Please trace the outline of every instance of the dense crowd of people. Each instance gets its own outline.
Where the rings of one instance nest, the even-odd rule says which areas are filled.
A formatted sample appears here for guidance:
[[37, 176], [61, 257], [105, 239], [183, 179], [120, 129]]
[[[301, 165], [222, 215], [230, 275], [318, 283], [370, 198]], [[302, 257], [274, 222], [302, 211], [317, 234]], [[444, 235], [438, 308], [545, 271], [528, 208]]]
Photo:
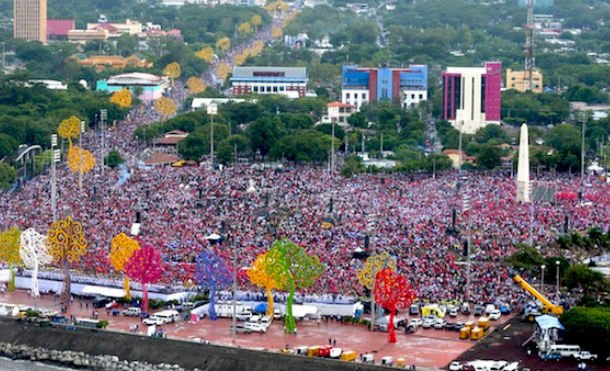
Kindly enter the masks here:
[[[363, 261], [354, 257], [355, 250], [365, 247], [365, 235], [370, 236], [368, 253], [386, 251], [398, 260], [398, 272], [407, 276], [418, 297], [433, 300], [463, 300], [466, 294], [466, 269], [461, 242], [467, 233], [471, 234], [473, 255], [471, 293], [481, 300], [514, 302], [525, 298], [523, 292], [510, 282], [511, 275], [501, 261], [515, 251], [515, 244], [530, 240], [530, 219], [534, 220], [532, 240], [548, 254], [555, 254], [553, 241], [562, 231], [567, 215], [573, 231], [583, 231], [599, 225], [605, 232], [609, 226], [610, 186], [595, 178], [582, 185], [579, 178], [559, 175], [536, 180], [563, 196], [556, 202], [519, 203], [515, 201], [515, 181], [507, 176], [446, 172], [433, 178], [427, 174], [360, 174], [350, 178], [332, 176], [325, 168], [287, 165], [279, 169], [236, 164], [219, 170], [206, 167], [142, 167], [139, 161], [144, 146], [131, 138], [136, 127], [158, 121], [159, 117], [151, 104], [143, 104], [134, 108], [126, 118], [106, 132], [106, 151], [117, 149], [126, 161], [126, 169], [106, 169], [102, 177], [99, 166], [84, 176], [82, 192], [78, 185], [78, 174], [73, 174], [63, 162], [58, 168], [58, 217], [72, 216], [83, 223], [89, 251], [75, 266], [79, 273], [119, 278], [109, 261], [110, 241], [119, 233], [129, 233], [138, 212], [141, 217], [140, 238], [162, 251], [164, 270], [163, 283], [179, 286], [192, 279], [196, 257], [202, 248], [210, 248], [230, 262], [236, 252], [241, 290], [258, 290], [248, 283], [243, 270], [253, 263], [257, 255], [266, 252], [275, 240], [286, 237], [319, 257], [326, 270], [311, 288], [302, 290], [304, 295], [359, 295], [364, 292], [354, 273]], [[50, 173], [32, 178], [19, 189], [0, 195], [0, 225], [4, 231], [14, 225], [22, 229], [33, 227], [44, 234], [52, 223]], [[84, 136], [84, 147], [97, 155], [101, 153], [99, 132], [92, 130]], [[186, 96], [183, 85], [177, 84], [169, 95], [180, 105]], [[472, 199], [470, 212], [462, 212], [462, 199], [467, 195]], [[451, 233], [453, 208], [457, 213], [456, 233]], [[207, 239], [213, 232], [223, 237], [219, 244]], [[333, 219], [333, 228], [322, 228], [322, 221]]]

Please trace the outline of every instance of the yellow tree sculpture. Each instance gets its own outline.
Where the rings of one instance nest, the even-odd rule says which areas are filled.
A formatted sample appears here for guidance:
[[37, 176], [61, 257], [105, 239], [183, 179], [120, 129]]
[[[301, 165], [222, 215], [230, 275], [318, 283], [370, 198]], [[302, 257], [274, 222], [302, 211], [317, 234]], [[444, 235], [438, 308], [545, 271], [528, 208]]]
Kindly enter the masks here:
[[251, 21], [251, 22], [254, 27], [256, 33], [258, 30], [258, 26], [262, 23], [262, 19], [260, 15], [256, 14], [252, 16]]
[[8, 230], [0, 233], [0, 260], [6, 263], [9, 267], [9, 273], [10, 275], [8, 285], [8, 291], [14, 291], [15, 287], [15, 280], [14, 265], [18, 264], [21, 260], [20, 253], [20, 240], [21, 232], [17, 227], [13, 227]]
[[[357, 269], [356, 273], [359, 283], [364, 286], [369, 290], [373, 289], [375, 282], [375, 276], [385, 268], [389, 268], [394, 271], [396, 270], [396, 260], [389, 256], [388, 252], [383, 252], [383, 253], [374, 255], [369, 257], [363, 265], [362, 269]], [[376, 273], [373, 276], [373, 270]]]
[[242, 22], [238, 27], [238, 32], [240, 32], [242, 34], [246, 34], [251, 32], [252, 30], [251, 24], [248, 22]]
[[230, 48], [231, 44], [231, 42], [229, 38], [227, 37], [223, 37], [219, 39], [218, 39], [216, 43], [216, 47], [217, 49], [222, 51], [225, 52]]
[[[131, 257], [135, 251], [140, 249], [139, 243], [135, 240], [122, 233], [120, 233], [112, 239], [111, 244], [110, 259], [115, 271], [125, 274], [124, 265]], [[125, 275], [124, 280], [124, 288], [126, 295], [127, 300], [131, 298], [130, 292], [129, 277]]]
[[57, 131], [59, 136], [64, 139], [68, 139], [70, 149], [72, 146], [72, 139], [78, 138], [80, 132], [81, 122], [80, 117], [72, 116], [63, 120], [58, 127]]
[[173, 100], [165, 97], [161, 97], [155, 101], [154, 104], [155, 109], [160, 116], [165, 120], [172, 116], [176, 111], [176, 106]]
[[278, 39], [282, 37], [283, 35], [283, 30], [279, 27], [272, 27], [271, 31], [271, 35], [273, 38]]
[[204, 60], [209, 63], [213, 62], [214, 58], [214, 50], [210, 47], [208, 46], [203, 48], [199, 51], [194, 54], [199, 58]]
[[131, 106], [132, 102], [132, 97], [131, 92], [126, 88], [124, 88], [119, 91], [115, 92], [110, 98], [110, 102], [114, 103], [121, 107], [122, 108], [127, 108]]
[[[93, 155], [90, 151], [82, 149], [78, 146], [74, 146], [69, 149], [67, 159], [69, 168], [71, 169], [74, 174], [82, 170], [82, 172], [82, 173], [86, 173], [90, 171], [95, 167], [96, 161]], [[82, 169], [81, 168], [81, 156], [82, 158]]]
[[222, 80], [226, 80], [229, 75], [232, 71], [232, 67], [227, 63], [222, 62], [218, 66], [216, 72], [218, 78]]
[[69, 304], [70, 294], [70, 265], [80, 260], [81, 256], [86, 255], [87, 245], [87, 241], [85, 237], [81, 223], [72, 219], [73, 218], [69, 216], [57, 221], [52, 224], [47, 234], [49, 247], [49, 253], [55, 263], [59, 264], [63, 271], [63, 281], [62, 292], [60, 298], [62, 303]]
[[186, 84], [191, 93], [192, 94], [196, 94], [201, 93], [205, 91], [207, 87], [205, 83], [202, 79], [193, 76], [188, 79]]
[[163, 69], [163, 74], [169, 77], [170, 76], [172, 88], [174, 85], [174, 80], [180, 77], [182, 71], [180, 66], [177, 62], [173, 62], [169, 64]]
[[274, 311], [272, 290], [280, 287], [284, 287], [285, 283], [278, 285], [274, 279], [269, 275], [267, 274], [265, 262], [266, 257], [266, 253], [257, 256], [257, 257], [252, 267], [247, 270], [247, 275], [251, 283], [252, 283], [266, 290], [267, 298], [267, 306], [266, 315], [273, 316]]

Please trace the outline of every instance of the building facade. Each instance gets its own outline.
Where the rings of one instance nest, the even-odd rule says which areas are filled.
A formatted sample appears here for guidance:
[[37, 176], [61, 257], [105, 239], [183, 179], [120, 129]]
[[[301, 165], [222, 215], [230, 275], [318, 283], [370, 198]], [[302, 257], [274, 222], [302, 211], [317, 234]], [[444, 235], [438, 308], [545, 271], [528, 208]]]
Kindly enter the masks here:
[[527, 78], [525, 71], [514, 71], [508, 68], [506, 71], [506, 85], [505, 85], [507, 89], [515, 89], [521, 92], [530, 91], [537, 93], [543, 93], [543, 75], [539, 70], [534, 70], [532, 74], [532, 82], [530, 88], [529, 75]]
[[360, 67], [353, 65], [347, 65], [342, 67], [342, 103], [355, 105], [358, 111], [363, 104], [381, 100], [391, 100], [400, 102], [401, 106], [406, 109], [423, 101], [427, 100], [428, 76], [428, 70], [426, 65], [411, 65], [407, 68], [370, 68]]
[[446, 71], [442, 71], [443, 97], [443, 119], [447, 120], [457, 129], [468, 134], [473, 134], [479, 129], [489, 124], [500, 124], [501, 116], [501, 99], [502, 69], [501, 62], [486, 62], [484, 67], [448, 67]]
[[336, 123], [342, 126], [348, 126], [348, 119], [352, 114], [356, 112], [356, 105], [348, 104], [340, 102], [331, 102], [327, 104], [327, 121]]
[[129, 73], [112, 76], [109, 79], [97, 80], [96, 90], [110, 92], [112, 93], [127, 88], [134, 93], [137, 87], [141, 88], [141, 94], [139, 95], [139, 99], [150, 102], [160, 98], [169, 86], [168, 80], [167, 78], [145, 73]]
[[232, 76], [230, 80], [232, 85], [232, 96], [239, 96], [252, 93], [257, 94], [278, 94], [285, 95], [291, 98], [305, 97], [307, 84], [308, 80], [305, 67], [234, 67]]
[[14, 38], [18, 39], [35, 40], [46, 44], [47, 40], [47, 0], [14, 0]]

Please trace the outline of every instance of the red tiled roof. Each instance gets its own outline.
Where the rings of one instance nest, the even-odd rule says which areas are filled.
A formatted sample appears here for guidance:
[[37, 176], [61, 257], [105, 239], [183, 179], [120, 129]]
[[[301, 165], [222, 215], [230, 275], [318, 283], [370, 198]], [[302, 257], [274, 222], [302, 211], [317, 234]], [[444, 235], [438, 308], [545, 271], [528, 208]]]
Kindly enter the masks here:
[[174, 155], [162, 153], [155, 152], [151, 153], [149, 158], [142, 161], [147, 165], [155, 165], [170, 164], [176, 162], [180, 160], [180, 157]]
[[336, 101], [326, 104], [328, 108], [333, 107], [354, 108], [356, 108], [356, 106], [349, 104], [344, 103]]
[[169, 136], [167, 137], [161, 138], [155, 141], [156, 146], [157, 145], [176, 145], [181, 141], [185, 139], [185, 137], [183, 136]]
[[75, 29], [74, 23], [74, 19], [47, 19], [47, 34], [50, 35], [67, 36], [69, 31]]
[[118, 28], [115, 27], [108, 23], [101, 23], [97, 25], [96, 28], [100, 28], [108, 30], [110, 32], [114, 32], [118, 31]]

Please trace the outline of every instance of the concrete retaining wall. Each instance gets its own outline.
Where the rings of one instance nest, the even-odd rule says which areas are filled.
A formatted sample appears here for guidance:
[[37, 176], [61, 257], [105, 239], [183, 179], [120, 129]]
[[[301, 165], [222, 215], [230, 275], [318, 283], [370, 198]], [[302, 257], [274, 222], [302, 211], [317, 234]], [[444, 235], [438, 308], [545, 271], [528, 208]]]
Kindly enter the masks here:
[[326, 370], [346, 371], [359, 370], [387, 370], [387, 367], [366, 365], [358, 363], [319, 359], [229, 347], [202, 344], [193, 342], [170, 339], [161, 339], [111, 331], [82, 329], [71, 330], [61, 327], [42, 328], [36, 323], [18, 324], [14, 318], [0, 316], [0, 341], [15, 344], [23, 344], [33, 347], [42, 347], [50, 349], [78, 351], [94, 355], [114, 355], [123, 360], [137, 360], [152, 363], [164, 363], [177, 364], [187, 369], [198, 368], [202, 370], [219, 371], [293, 371]]

